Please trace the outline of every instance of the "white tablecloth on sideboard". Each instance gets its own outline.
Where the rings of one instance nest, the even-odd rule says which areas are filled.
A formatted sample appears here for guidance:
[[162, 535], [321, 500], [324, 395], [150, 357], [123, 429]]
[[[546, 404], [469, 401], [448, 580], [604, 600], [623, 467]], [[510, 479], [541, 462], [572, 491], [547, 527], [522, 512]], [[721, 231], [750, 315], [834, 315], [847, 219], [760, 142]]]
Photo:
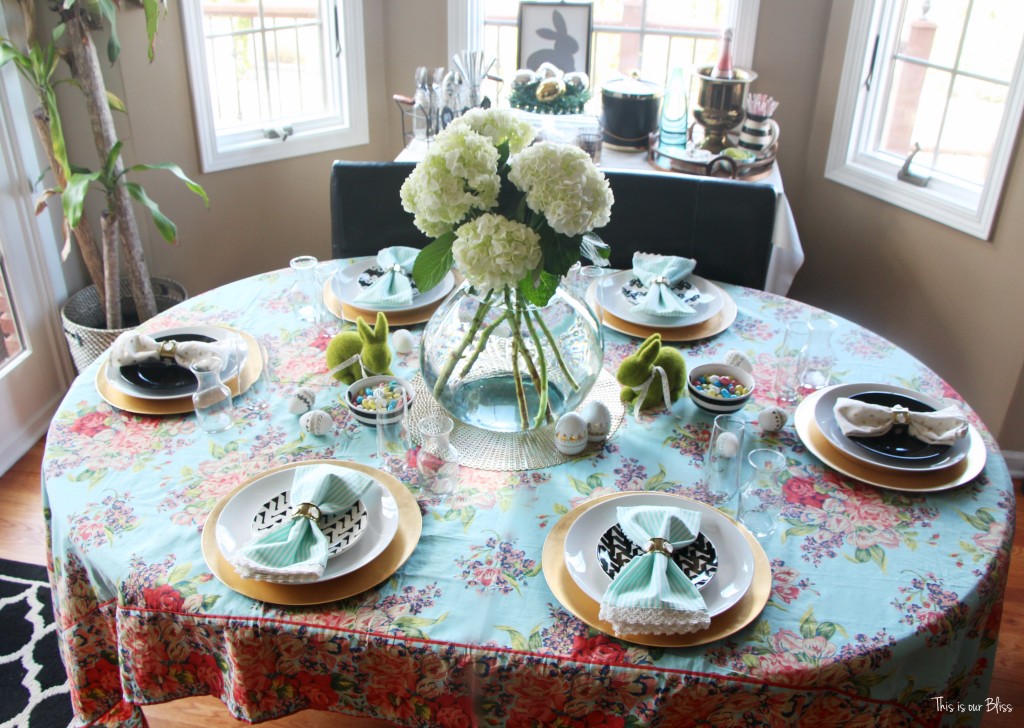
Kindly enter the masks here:
[[[765, 290], [781, 295], [787, 294], [796, 274], [804, 262], [804, 254], [792, 211], [786, 197], [777, 162], [768, 176], [756, 181], [771, 185], [776, 190], [777, 200], [772, 253], [770, 260]], [[646, 151], [627, 152], [610, 149], [606, 147], [602, 150], [600, 166], [605, 169], [616, 170], [637, 170], [657, 174], [679, 174], [658, 169], [648, 162]], [[428, 147], [426, 140], [413, 139], [396, 158], [396, 161], [416, 162], [422, 159]]]

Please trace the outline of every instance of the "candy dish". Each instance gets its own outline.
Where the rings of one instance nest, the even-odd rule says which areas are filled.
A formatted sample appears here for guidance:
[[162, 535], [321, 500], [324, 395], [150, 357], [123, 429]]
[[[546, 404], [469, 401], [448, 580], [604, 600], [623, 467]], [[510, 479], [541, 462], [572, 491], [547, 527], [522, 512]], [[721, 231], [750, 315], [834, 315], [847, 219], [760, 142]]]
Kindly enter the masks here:
[[[404, 390], [406, 406], [405, 411], [413, 405], [415, 397], [415, 390], [412, 384], [404, 379], [390, 375], [374, 375], [358, 380], [350, 385], [345, 396], [346, 405], [357, 421], [362, 424], [371, 427], [376, 427], [378, 420], [378, 414], [376, 410], [357, 402], [357, 398], [369, 396], [378, 388], [382, 386], [387, 387], [393, 383], [395, 387]], [[405, 412], [401, 410], [393, 413], [385, 418], [386, 423], [398, 420]]]
[[[687, 385], [691, 398], [696, 406], [703, 411], [713, 415], [733, 413], [743, 408], [750, 399], [756, 385], [751, 374], [740, 368], [721, 363], [711, 363], [695, 367], [688, 373]], [[703, 382], [717, 386], [718, 382], [713, 381], [711, 377], [728, 378], [728, 384], [734, 384], [738, 387], [742, 387], [742, 394], [730, 393], [726, 387], [722, 395], [713, 394], [701, 387]]]

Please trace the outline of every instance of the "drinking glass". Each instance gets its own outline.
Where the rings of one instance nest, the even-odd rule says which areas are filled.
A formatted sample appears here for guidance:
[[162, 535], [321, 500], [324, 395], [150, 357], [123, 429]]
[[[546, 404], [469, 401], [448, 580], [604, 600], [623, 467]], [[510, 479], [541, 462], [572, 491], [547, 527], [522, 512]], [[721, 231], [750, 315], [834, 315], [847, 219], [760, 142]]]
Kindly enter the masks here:
[[192, 398], [195, 413], [202, 429], [208, 433], [218, 433], [232, 427], [234, 419], [231, 391], [221, 378], [223, 363], [218, 357], [205, 357], [192, 362], [189, 368], [198, 380], [197, 388]]
[[777, 354], [775, 380], [774, 388], [777, 400], [781, 405], [791, 405], [796, 403], [800, 397], [801, 379], [804, 358], [810, 335], [810, 328], [806, 322], [800, 321], [790, 321], [787, 325], [782, 345]]
[[416, 459], [418, 472], [423, 476], [425, 488], [436, 493], [447, 493], [452, 491], [457, 484], [459, 475], [458, 450], [450, 443], [450, 436], [454, 426], [451, 418], [440, 414], [424, 417], [417, 426], [423, 440]]
[[744, 485], [740, 495], [738, 517], [741, 523], [748, 528], [755, 537], [762, 538], [769, 536], [775, 531], [783, 503], [783, 496], [780, 481], [780, 476], [786, 464], [785, 456], [777, 451], [764, 448], [751, 451], [748, 460], [753, 470], [751, 479]]
[[321, 324], [324, 320], [322, 297], [323, 297], [317, 273], [318, 260], [315, 256], [303, 255], [291, 259], [289, 264], [295, 275], [295, 279], [288, 293], [288, 299], [296, 315], [304, 321], [316, 325]]
[[721, 505], [729, 502], [738, 492], [742, 470], [742, 456], [745, 442], [746, 428], [745, 422], [739, 416], [722, 414], [715, 417], [705, 459], [705, 483], [714, 504]]
[[803, 393], [809, 393], [828, 386], [831, 380], [832, 372], [836, 357], [831, 341], [832, 335], [838, 324], [827, 314], [819, 313], [811, 316], [808, 322], [808, 336], [800, 367], [800, 383]]
[[595, 165], [600, 164], [603, 139], [603, 135], [600, 127], [587, 127], [577, 131], [575, 142], [576, 146], [587, 152]]
[[387, 409], [387, 401], [385, 397], [385, 387], [381, 386], [374, 390], [374, 397], [376, 401], [376, 428], [378, 461], [382, 469], [396, 475], [403, 471], [406, 465], [407, 455], [412, 446], [407, 426], [407, 402], [404, 394], [395, 401], [395, 406], [391, 409]]

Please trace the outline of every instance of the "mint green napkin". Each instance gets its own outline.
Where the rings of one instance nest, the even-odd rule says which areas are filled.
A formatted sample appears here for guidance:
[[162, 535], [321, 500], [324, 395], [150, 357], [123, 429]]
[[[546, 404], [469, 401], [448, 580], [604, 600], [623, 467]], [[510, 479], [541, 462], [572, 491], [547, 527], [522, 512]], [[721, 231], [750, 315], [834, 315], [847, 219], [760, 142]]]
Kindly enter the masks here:
[[695, 313], [695, 309], [688, 305], [672, 290], [672, 286], [682, 281], [691, 274], [696, 266], [696, 260], [675, 256], [667, 256], [637, 252], [633, 257], [633, 273], [649, 291], [638, 300], [634, 308], [638, 312], [656, 316], [670, 317], [687, 315]]
[[[322, 576], [328, 557], [328, 542], [315, 520], [309, 517], [297, 516], [259, 534], [239, 549], [229, 560], [242, 578], [280, 582], [297, 583], [315, 581]], [[303, 504], [313, 504], [324, 515], [341, 514], [351, 509], [374, 481], [370, 478], [351, 471], [327, 465], [297, 467], [289, 496], [289, 502], [293, 513]]]
[[[666, 551], [674, 551], [691, 543], [699, 535], [701, 513], [684, 509], [658, 506], [617, 507], [618, 522], [627, 538], [647, 552], [630, 560], [620, 571], [606, 591], [601, 603], [599, 617], [612, 624], [616, 634], [682, 634], [702, 630], [710, 626], [710, 618], [704, 601], [698, 590]], [[651, 539], [663, 539], [664, 543], [659, 550], [657, 541]]]
[[412, 247], [394, 246], [380, 250], [377, 256], [377, 266], [384, 271], [380, 277], [353, 299], [355, 303], [371, 306], [377, 309], [401, 307], [411, 304], [414, 296], [410, 276], [412, 275], [413, 265], [420, 250]]

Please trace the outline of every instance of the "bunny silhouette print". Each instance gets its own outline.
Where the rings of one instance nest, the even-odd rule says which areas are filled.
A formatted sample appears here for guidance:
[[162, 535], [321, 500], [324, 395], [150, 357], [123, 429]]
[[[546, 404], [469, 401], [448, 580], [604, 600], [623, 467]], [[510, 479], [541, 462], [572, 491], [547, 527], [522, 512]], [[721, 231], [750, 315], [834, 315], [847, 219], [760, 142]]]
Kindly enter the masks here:
[[538, 37], [553, 42], [552, 47], [542, 48], [530, 54], [526, 64], [528, 68], [536, 69], [545, 62], [552, 64], [564, 72], [575, 71], [575, 55], [580, 49], [580, 43], [569, 34], [565, 19], [559, 10], [553, 10], [551, 18], [552, 27], [541, 27], [534, 32]]

